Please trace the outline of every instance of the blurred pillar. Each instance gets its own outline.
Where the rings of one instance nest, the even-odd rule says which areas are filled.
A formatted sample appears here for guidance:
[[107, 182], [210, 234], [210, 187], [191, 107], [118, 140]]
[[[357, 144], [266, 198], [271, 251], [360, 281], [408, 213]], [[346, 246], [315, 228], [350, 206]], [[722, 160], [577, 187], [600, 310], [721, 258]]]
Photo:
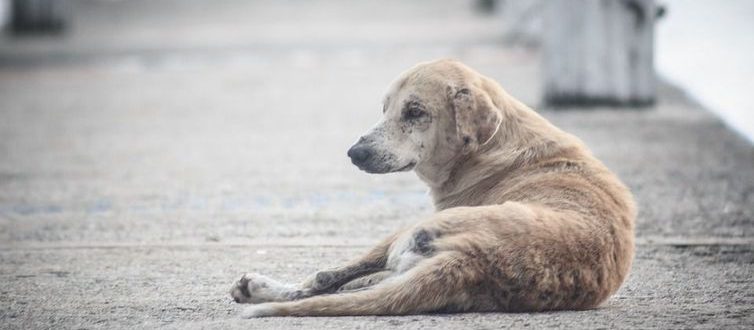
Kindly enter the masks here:
[[11, 5], [11, 25], [12, 32], [19, 34], [36, 33], [54, 33], [61, 32], [65, 29], [67, 8], [66, 7], [68, 1], [64, 0], [12, 0]]
[[543, 26], [543, 62], [545, 102], [552, 105], [620, 105], [641, 106], [653, 104], [656, 96], [654, 62], [654, 25], [658, 10], [654, 0], [551, 0], [545, 2]]
[[497, 5], [497, 0], [476, 0], [475, 3], [477, 9], [483, 12], [485, 12], [489, 13], [494, 12]]
[[9, 0], [0, 0], [0, 30], [5, 28], [6, 25], [9, 20], [10, 14], [10, 4]]
[[508, 0], [501, 3], [502, 10], [503, 28], [504, 33], [503, 38], [507, 44], [519, 45], [535, 47], [541, 45], [542, 29], [542, 9], [546, 0]]

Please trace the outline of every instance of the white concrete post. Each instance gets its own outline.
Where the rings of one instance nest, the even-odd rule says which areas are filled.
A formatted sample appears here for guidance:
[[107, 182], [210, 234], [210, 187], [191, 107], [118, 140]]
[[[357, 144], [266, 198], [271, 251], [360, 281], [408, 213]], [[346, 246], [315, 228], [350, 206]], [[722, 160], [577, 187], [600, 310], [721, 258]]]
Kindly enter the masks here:
[[652, 104], [655, 100], [655, 73], [653, 60], [654, 44], [654, 28], [657, 10], [655, 0], [545, 0], [543, 26], [543, 55], [544, 95], [546, 103], [554, 105], [623, 105], [640, 106]]
[[543, 6], [549, 0], [509, 0], [502, 3], [502, 15], [504, 35], [504, 39], [505, 43], [529, 46], [540, 46], [542, 32]]

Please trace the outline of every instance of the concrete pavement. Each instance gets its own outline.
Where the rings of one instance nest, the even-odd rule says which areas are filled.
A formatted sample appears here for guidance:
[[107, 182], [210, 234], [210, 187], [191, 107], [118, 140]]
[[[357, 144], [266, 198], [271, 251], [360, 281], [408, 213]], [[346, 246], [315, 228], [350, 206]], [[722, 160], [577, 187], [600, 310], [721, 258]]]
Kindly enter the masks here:
[[352, 167], [344, 154], [348, 146], [378, 118], [383, 91], [397, 74], [418, 61], [454, 56], [501, 82], [509, 92], [535, 107], [540, 97], [538, 51], [502, 46], [499, 17], [476, 15], [466, 1], [352, 3], [343, 2], [160, 1], [79, 1], [72, 33], [64, 39], [0, 39], [0, 328], [360, 328], [369, 329], [392, 328], [750, 328], [754, 321], [754, 149], [675, 87], [662, 85], [659, 105], [649, 110], [590, 109], [542, 110], [544, 116], [583, 139], [633, 190], [641, 207], [637, 227], [637, 255], [631, 276], [619, 293], [598, 310], [533, 314], [469, 314], [395, 317], [237, 319], [240, 309], [226, 293], [241, 272], [256, 271], [290, 281], [352, 258], [395, 229], [433, 211], [426, 190], [413, 174], [367, 175]]

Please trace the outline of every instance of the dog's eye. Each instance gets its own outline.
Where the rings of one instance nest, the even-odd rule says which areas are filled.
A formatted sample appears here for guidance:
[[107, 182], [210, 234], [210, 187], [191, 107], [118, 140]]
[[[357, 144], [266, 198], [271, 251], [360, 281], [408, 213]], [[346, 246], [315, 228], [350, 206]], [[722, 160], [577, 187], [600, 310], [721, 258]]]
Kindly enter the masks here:
[[422, 109], [418, 107], [409, 107], [404, 114], [405, 118], [408, 119], [414, 119], [419, 118], [427, 114]]

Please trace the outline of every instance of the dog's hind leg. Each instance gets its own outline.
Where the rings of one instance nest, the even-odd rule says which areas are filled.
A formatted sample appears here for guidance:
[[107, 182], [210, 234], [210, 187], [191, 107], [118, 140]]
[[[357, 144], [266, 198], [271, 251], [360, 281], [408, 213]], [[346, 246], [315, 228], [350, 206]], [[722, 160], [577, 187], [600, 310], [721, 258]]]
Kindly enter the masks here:
[[455, 252], [443, 252], [423, 261], [404, 273], [390, 278], [375, 286], [364, 290], [317, 296], [291, 302], [267, 303], [251, 306], [244, 311], [243, 318], [274, 316], [335, 316], [358, 315], [400, 315], [442, 311], [469, 311], [474, 305], [474, 298], [465, 290], [479, 281], [477, 272], [470, 271], [469, 263], [474, 260]]

